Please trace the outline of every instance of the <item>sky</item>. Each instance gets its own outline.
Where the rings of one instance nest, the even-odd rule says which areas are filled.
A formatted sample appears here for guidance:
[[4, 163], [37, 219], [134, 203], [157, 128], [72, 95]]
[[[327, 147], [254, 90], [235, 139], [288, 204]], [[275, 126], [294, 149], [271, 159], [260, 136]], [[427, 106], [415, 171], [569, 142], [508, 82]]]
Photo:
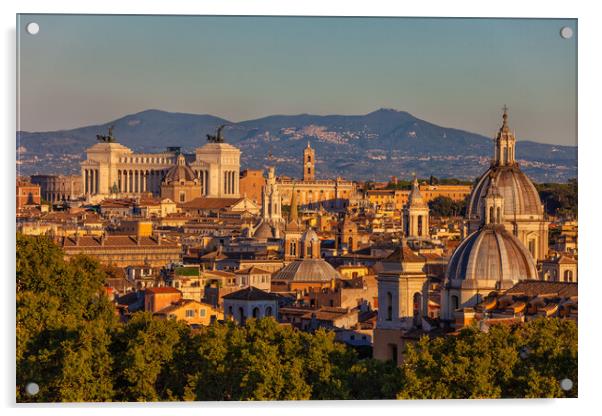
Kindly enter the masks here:
[[[52, 131], [103, 123], [147, 109], [214, 115], [236, 122], [276, 114], [366, 114], [381, 108], [391, 108], [408, 112], [420, 118], [442, 126], [458, 128], [492, 137], [499, 127], [503, 105], [509, 106], [510, 122], [519, 140], [532, 140], [544, 143], [577, 145], [577, 22], [573, 19], [484, 19], [172, 16], [48, 15], [19, 15], [17, 27], [19, 131]], [[560, 28], [570, 26], [575, 34], [570, 40], [560, 37]], [[39, 23], [39, 34], [31, 35], [24, 29], [29, 22]]]

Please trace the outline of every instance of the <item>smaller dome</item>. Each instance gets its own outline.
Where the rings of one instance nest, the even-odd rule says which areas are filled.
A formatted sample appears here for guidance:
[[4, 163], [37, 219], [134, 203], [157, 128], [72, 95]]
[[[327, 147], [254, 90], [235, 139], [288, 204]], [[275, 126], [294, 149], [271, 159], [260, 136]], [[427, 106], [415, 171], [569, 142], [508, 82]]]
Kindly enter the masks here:
[[302, 243], [313, 242], [318, 242], [320, 241], [317, 234], [316, 233], [313, 229], [310, 228], [302, 235], [301, 240]]
[[260, 225], [258, 226], [253, 235], [254, 238], [259, 239], [265, 239], [272, 238], [274, 237], [274, 233], [272, 228], [267, 222], [263, 221], [262, 221]]
[[196, 176], [194, 172], [187, 164], [183, 155], [179, 154], [177, 161], [177, 164], [169, 169], [166, 175], [163, 180], [164, 183], [171, 183], [184, 181], [189, 182], [196, 181]]
[[305, 282], [329, 282], [334, 279], [341, 278], [341, 276], [337, 270], [323, 259], [303, 259], [301, 260], [295, 260], [276, 273], [272, 278], [273, 280], [277, 280]]
[[449, 262], [446, 275], [446, 282], [449, 286], [457, 288], [484, 289], [506, 289], [521, 280], [530, 279], [537, 279], [537, 270], [531, 254], [517, 238], [506, 230], [504, 226], [499, 224], [487, 224], [467, 237], [455, 250]]

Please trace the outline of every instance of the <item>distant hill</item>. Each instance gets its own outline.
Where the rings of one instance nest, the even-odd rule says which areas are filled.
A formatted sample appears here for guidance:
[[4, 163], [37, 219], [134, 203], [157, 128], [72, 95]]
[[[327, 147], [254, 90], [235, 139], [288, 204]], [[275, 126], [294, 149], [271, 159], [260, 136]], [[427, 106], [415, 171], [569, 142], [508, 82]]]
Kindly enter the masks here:
[[[414, 172], [420, 176], [454, 177], [471, 180], [486, 169], [493, 152], [492, 139], [462, 130], [442, 127], [417, 118], [406, 112], [387, 109], [381, 109], [365, 115], [276, 115], [235, 123], [216, 116], [166, 112], [158, 110], [148, 110], [123, 117], [105, 124], [51, 132], [17, 132], [18, 165], [20, 174], [27, 175], [38, 173], [79, 173], [79, 162], [84, 158], [84, 150], [96, 142], [96, 134], [105, 134], [109, 126], [114, 125], [114, 136], [124, 145], [141, 152], [158, 152], [169, 146], [181, 146], [184, 151], [190, 151], [206, 143], [206, 134], [213, 133], [220, 124], [227, 124], [224, 134], [228, 142], [240, 148], [242, 152], [242, 168], [261, 168], [267, 165], [269, 152], [274, 156], [278, 175], [301, 176], [300, 154], [309, 141], [317, 153], [317, 176], [322, 178], [339, 176], [360, 180], [384, 180], [391, 176], [408, 177]], [[577, 148], [572, 146], [559, 146], [519, 140], [516, 153], [525, 172], [538, 182], [564, 182], [577, 175]]]

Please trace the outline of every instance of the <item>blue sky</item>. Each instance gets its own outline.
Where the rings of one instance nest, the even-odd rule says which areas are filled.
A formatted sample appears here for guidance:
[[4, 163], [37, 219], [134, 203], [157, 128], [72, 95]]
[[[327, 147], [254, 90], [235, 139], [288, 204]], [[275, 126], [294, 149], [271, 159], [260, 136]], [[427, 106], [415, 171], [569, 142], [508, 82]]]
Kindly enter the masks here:
[[[238, 121], [274, 114], [364, 114], [382, 107], [404, 110], [436, 124], [463, 129], [492, 136], [500, 124], [501, 108], [506, 103], [510, 108], [510, 122], [519, 138], [557, 144], [576, 144], [576, 37], [566, 40], [559, 36], [560, 27], [569, 26], [577, 33], [576, 20], [491, 19], [352, 18], [58, 15], [21, 15], [18, 19], [20, 129], [34, 131], [65, 129], [103, 122], [150, 108], [193, 113], [206, 113]], [[34, 36], [25, 33], [25, 25], [31, 20], [40, 24], [40, 32]]]

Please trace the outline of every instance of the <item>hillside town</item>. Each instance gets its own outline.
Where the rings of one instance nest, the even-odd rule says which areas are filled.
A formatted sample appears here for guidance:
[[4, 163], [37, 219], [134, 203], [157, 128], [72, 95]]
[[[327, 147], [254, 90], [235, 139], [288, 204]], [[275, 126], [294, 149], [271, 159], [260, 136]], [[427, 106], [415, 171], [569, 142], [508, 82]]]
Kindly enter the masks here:
[[[309, 141], [297, 161], [299, 176], [279, 176], [279, 167], [266, 149], [268, 163], [263, 170], [241, 170], [241, 150], [228, 143], [225, 126], [201, 139], [194, 153], [185, 153], [173, 142], [161, 153], [138, 153], [119, 143], [118, 132], [99, 133], [96, 144], [87, 149], [77, 175], [40, 174], [16, 179], [17, 232], [25, 236], [47, 236], [69, 260], [83, 254], [97, 259], [107, 272], [104, 289], [120, 322], [127, 322], [139, 311], [149, 312], [156, 320], [181, 320], [194, 330], [219, 322], [233, 322], [241, 326], [269, 316], [279, 324], [310, 334], [322, 329], [333, 332], [336, 340], [381, 361], [403, 362], [406, 345], [424, 337], [455, 337], [462, 328], [473, 326], [484, 332], [494, 325], [526, 323], [541, 317], [578, 320], [578, 225], [576, 217], [563, 212], [547, 213], [537, 188], [517, 163], [516, 142], [505, 108], [488, 169], [472, 182], [393, 177], [387, 182], [355, 181], [339, 177], [323, 178], [315, 167], [320, 156]], [[287, 133], [302, 140], [309, 132], [291, 131]], [[341, 141], [350, 137], [329, 135], [324, 140]], [[310, 134], [328, 134], [314, 126]]]

